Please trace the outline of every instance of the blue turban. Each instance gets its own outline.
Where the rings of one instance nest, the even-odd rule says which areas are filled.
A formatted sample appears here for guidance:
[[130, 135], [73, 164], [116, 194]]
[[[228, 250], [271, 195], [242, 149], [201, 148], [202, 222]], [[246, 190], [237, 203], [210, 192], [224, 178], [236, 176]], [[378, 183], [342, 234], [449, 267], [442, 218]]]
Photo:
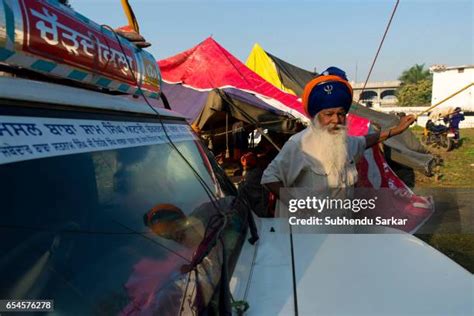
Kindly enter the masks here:
[[330, 67], [319, 76], [310, 81], [305, 87], [302, 100], [304, 109], [309, 117], [313, 117], [321, 110], [330, 108], [343, 107], [347, 114], [352, 103], [352, 99], [353, 93], [352, 88], [347, 79], [345, 72], [337, 67]]

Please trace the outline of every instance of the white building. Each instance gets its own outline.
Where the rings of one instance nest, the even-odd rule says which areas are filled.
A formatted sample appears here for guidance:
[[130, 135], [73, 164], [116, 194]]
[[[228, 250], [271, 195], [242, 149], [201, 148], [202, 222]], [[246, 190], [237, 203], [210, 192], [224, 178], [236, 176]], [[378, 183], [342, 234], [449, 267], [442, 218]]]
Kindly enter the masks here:
[[[453, 66], [449, 67], [442, 65], [435, 65], [429, 68], [433, 75], [433, 83], [431, 104], [434, 105], [450, 95], [461, 89], [467, 85], [474, 82], [474, 65]], [[474, 86], [471, 86], [470, 88], [448, 100], [439, 106], [440, 108], [455, 107], [461, 107], [464, 112], [474, 112]]]
[[[435, 65], [429, 68], [433, 75], [432, 98], [431, 105], [436, 104], [456, 92], [460, 90], [469, 84], [474, 82], [474, 65], [451, 66], [449, 67], [442, 65]], [[461, 107], [465, 115], [465, 120], [460, 123], [460, 128], [474, 128], [474, 85], [436, 107], [433, 111], [441, 111], [447, 113], [443, 109], [451, 108], [452, 110], [456, 107]], [[388, 113], [403, 112], [407, 114], [417, 114], [429, 108], [427, 107], [386, 107], [377, 109], [377, 110]], [[425, 126], [429, 115], [425, 114], [418, 118], [416, 125]]]

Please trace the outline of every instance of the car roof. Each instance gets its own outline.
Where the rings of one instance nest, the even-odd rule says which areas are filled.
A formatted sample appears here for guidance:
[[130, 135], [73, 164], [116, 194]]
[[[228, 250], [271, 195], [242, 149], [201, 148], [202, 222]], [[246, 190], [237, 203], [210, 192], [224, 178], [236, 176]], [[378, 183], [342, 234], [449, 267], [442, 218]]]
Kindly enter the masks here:
[[14, 77], [0, 77], [0, 94], [1, 99], [36, 102], [57, 105], [91, 108], [96, 109], [125, 112], [148, 114], [157, 114], [156, 112], [163, 116], [181, 119], [186, 119], [181, 114], [160, 107], [162, 103], [155, 99], [147, 98], [148, 102], [155, 108], [152, 110], [142, 97], [137, 98], [127, 95], [111, 95], [104, 93], [59, 84]]

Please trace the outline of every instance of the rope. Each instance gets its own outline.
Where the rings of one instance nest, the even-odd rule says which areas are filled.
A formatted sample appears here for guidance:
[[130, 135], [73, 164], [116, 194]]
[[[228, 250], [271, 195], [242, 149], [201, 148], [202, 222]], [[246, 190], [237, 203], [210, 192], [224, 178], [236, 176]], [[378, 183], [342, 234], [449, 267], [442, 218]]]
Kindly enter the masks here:
[[241, 77], [248, 85], [252, 86], [252, 85], [242, 73], [239, 68], [235, 65], [231, 59], [229, 58], [228, 53], [224, 48], [219, 45], [221, 44], [217, 44], [217, 46], [219, 49], [223, 54], [230, 65], [238, 72]]
[[399, 0], [397, 0], [388, 23], [381, 41], [378, 48], [377, 52], [375, 56], [368, 74], [362, 89], [359, 96], [357, 103], [359, 103], [359, 102], [368, 82], [370, 76], [374, 66], [377, 59], [382, 46], [391, 24], [393, 18], [397, 9], [399, 2]]
[[448, 100], [462, 92], [467, 89], [474, 85], [474, 81], [466, 86], [454, 93], [444, 99], [433, 105], [432, 106], [416, 115], [416, 119], [417, 118], [423, 114], [428, 112], [432, 110], [434, 108], [438, 106]]
[[[148, 99], [143, 92], [143, 91], [137, 77], [134, 72], [128, 59], [126, 59], [127, 63], [129, 69], [133, 79], [136, 83], [139, 93], [143, 98], [145, 102], [152, 111], [156, 114], [159, 121], [170, 146], [174, 149], [187, 165], [188, 165], [209, 198], [214, 207], [218, 210], [219, 213], [224, 214], [224, 212], [217, 205], [217, 197], [210, 188], [205, 181], [185, 156], [184, 156], [170, 137], [165, 126], [161, 115], [150, 103]], [[114, 34], [117, 41], [123, 54], [125, 54], [123, 47], [117, 33], [114, 29], [107, 25], [101, 25], [110, 31]], [[163, 97], [165, 95], [160, 93], [159, 97]]]

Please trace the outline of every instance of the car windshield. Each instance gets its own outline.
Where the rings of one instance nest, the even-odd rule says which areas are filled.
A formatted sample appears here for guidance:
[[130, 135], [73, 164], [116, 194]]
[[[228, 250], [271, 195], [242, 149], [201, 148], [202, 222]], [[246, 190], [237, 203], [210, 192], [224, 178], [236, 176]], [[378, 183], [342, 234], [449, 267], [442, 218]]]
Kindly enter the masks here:
[[[229, 207], [232, 199], [223, 193], [233, 189], [223, 188], [213, 171], [214, 164], [209, 162], [207, 154], [196, 139], [176, 142], [177, 147], [202, 178], [198, 179], [192, 170], [169, 143], [165, 143], [34, 159], [0, 165], [2, 209], [0, 213], [0, 270], [2, 274], [0, 285], [0, 297], [16, 299], [27, 298], [55, 299], [55, 310], [60, 313], [89, 314], [110, 314], [165, 310], [173, 315], [179, 311], [185, 284], [189, 281], [190, 273], [183, 273], [190, 264], [206, 232], [206, 227], [217, 211], [200, 181], [204, 182], [218, 199], [219, 207]], [[218, 249], [208, 253], [207, 264], [197, 269], [198, 273], [204, 271], [209, 288], [205, 300], [209, 301], [212, 288], [219, 280], [221, 260]]]

